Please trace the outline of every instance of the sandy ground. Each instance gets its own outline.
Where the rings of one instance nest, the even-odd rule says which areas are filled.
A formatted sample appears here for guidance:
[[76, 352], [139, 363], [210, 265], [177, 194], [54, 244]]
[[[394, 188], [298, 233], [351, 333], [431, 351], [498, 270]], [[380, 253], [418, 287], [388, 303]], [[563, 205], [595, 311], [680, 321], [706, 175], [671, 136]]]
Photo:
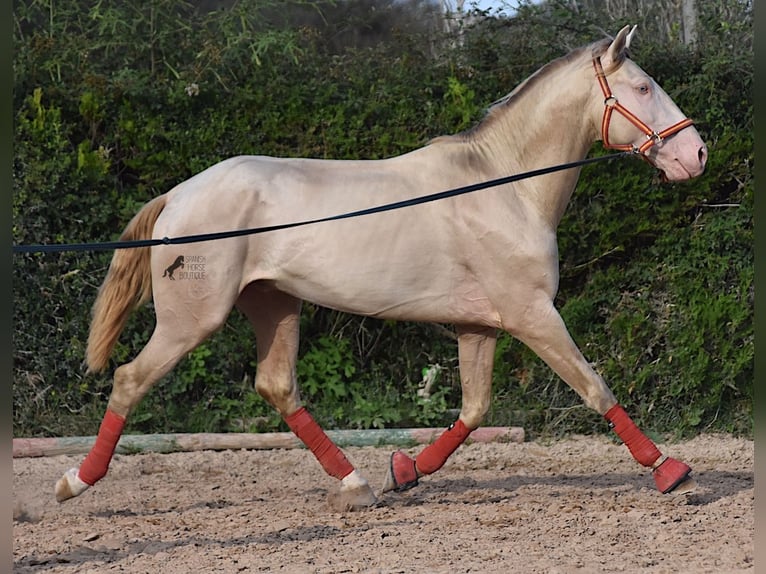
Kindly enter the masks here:
[[[82, 456], [14, 459], [14, 573], [81, 573], [115, 572], [153, 574], [268, 572], [313, 573], [520, 573], [524, 574], [657, 573], [754, 573], [754, 441], [708, 434], [678, 444], [660, 445], [664, 452], [689, 463], [700, 486], [692, 495], [662, 495], [654, 489], [652, 476], [632, 460], [625, 448], [604, 436], [578, 437], [552, 443], [463, 445], [439, 472], [421, 480], [420, 486], [404, 493], [386, 493], [375, 507], [359, 511], [338, 511], [330, 504], [337, 486], [306, 450], [233, 451], [115, 456], [107, 477], [77, 499], [56, 504], [52, 486], [67, 468], [78, 465]], [[345, 448], [349, 458], [378, 489], [383, 482], [391, 448]]]

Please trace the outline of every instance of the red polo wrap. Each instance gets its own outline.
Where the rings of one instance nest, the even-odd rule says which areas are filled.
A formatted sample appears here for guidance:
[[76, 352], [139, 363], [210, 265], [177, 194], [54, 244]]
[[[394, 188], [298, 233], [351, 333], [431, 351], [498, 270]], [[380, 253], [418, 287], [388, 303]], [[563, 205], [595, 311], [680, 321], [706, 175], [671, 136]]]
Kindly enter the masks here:
[[298, 411], [284, 418], [290, 429], [312, 452], [329, 475], [342, 480], [355, 469], [340, 450], [330, 439], [305, 408], [301, 407]]
[[661, 455], [659, 450], [650, 439], [643, 434], [633, 422], [621, 406], [618, 404], [609, 409], [604, 416], [614, 426], [614, 430], [623, 441], [635, 459], [641, 464], [646, 467], [650, 467], [658, 460]]
[[425, 448], [416, 458], [416, 465], [417, 469], [420, 474], [430, 474], [436, 471], [442, 467], [448, 458], [465, 440], [471, 432], [459, 418], [458, 420], [440, 435], [435, 442]]
[[95, 442], [78, 471], [79, 479], [92, 486], [105, 475], [117, 444], [120, 438], [126, 419], [107, 408]]

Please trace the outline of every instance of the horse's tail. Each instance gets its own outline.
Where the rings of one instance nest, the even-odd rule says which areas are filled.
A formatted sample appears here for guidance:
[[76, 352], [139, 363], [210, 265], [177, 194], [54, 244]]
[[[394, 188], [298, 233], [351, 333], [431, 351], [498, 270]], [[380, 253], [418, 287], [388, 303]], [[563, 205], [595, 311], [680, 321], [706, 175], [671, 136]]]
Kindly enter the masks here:
[[[124, 326], [131, 312], [150, 298], [152, 285], [150, 247], [116, 249], [105, 279], [99, 290], [97, 297], [92, 309], [92, 317], [86, 355], [86, 360], [89, 374], [101, 371], [107, 366], [109, 357]], [[119, 238], [124, 241], [151, 239], [153, 227], [167, 200], [166, 195], [161, 195], [148, 202], [131, 220]]]

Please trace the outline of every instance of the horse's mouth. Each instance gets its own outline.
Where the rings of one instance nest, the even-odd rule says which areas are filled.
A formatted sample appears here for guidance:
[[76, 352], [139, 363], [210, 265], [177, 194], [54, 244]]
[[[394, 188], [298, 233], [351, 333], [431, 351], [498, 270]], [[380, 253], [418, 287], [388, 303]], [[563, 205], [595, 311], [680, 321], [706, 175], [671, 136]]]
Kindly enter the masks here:
[[[681, 162], [677, 162], [678, 166], [671, 166], [671, 170], [672, 176], [668, 176], [666, 169], [660, 168], [654, 160], [647, 155], [642, 155], [642, 158], [653, 167], [654, 167], [657, 172], [657, 179], [662, 183], [668, 183], [686, 181], [693, 179], [695, 176]], [[674, 169], [678, 167], [681, 169]]]
[[668, 176], [665, 170], [657, 168], [659, 173], [659, 178], [662, 183], [677, 182], [689, 181], [695, 177], [695, 175], [691, 173], [688, 168], [679, 162], [678, 163], [679, 167], [680, 165], [680, 170], [674, 170], [673, 177]]

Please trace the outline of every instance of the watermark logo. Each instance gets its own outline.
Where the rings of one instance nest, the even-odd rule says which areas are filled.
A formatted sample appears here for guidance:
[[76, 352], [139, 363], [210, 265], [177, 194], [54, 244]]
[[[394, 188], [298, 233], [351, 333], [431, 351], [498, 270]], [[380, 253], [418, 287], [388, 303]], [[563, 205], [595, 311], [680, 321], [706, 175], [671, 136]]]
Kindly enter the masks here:
[[162, 277], [167, 277], [171, 280], [204, 280], [207, 278], [206, 271], [206, 257], [201, 255], [179, 255], [165, 270]]
[[179, 255], [171, 265], [166, 268], [163, 274], [163, 277], [167, 277], [171, 280], [175, 280], [174, 273], [178, 268], [184, 268], [184, 255]]

